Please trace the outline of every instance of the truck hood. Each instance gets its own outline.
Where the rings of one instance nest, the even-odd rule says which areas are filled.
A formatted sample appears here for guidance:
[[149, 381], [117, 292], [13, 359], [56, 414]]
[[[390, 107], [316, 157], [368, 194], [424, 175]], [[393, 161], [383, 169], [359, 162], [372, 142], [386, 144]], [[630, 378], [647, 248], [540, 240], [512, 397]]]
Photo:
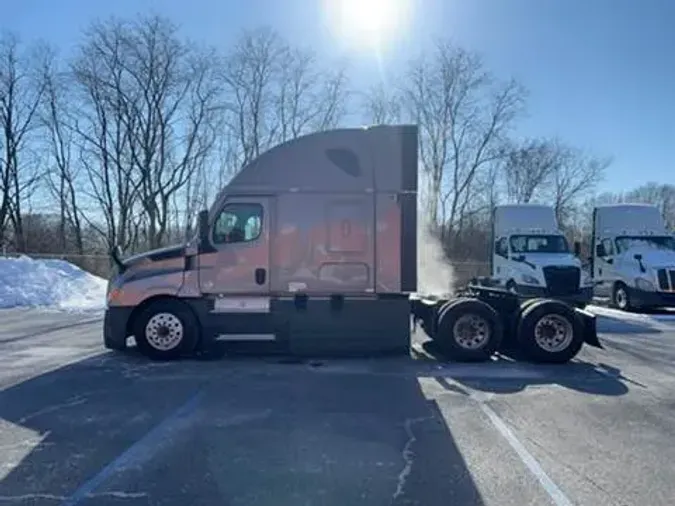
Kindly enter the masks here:
[[642, 261], [644, 265], [655, 268], [664, 267], [670, 267], [675, 266], [675, 251], [659, 250], [648, 248], [635, 248], [631, 248], [620, 255], [623, 260], [634, 261], [634, 254], [642, 254]]
[[129, 257], [123, 260], [123, 264], [128, 268], [134, 266], [144, 263], [154, 262], [173, 259], [182, 257], [185, 253], [185, 245], [175, 245], [148, 251], [146, 252]]
[[527, 253], [525, 257], [526, 262], [541, 267], [550, 265], [563, 266], [575, 266], [580, 267], [581, 265], [580, 260], [571, 253]]

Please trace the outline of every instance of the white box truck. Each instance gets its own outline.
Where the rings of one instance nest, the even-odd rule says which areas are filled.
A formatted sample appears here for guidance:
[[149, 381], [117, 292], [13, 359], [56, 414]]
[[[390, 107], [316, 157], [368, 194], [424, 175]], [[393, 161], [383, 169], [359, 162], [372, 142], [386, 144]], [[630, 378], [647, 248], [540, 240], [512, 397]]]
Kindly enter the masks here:
[[249, 349], [295, 355], [410, 353], [412, 321], [419, 323], [450, 359], [485, 360], [510, 341], [516, 343], [532, 361], [564, 362], [575, 356], [585, 342], [599, 347], [594, 315], [556, 300], [536, 299], [521, 303], [518, 297], [504, 290], [470, 286], [460, 297], [437, 298], [417, 294], [417, 223], [418, 131], [415, 125], [384, 125], [368, 128], [341, 129], [311, 134], [276, 146], [247, 165], [225, 186], [210, 208], [198, 214], [198, 233], [184, 244], [123, 258], [118, 248], [111, 254], [117, 267], [109, 282], [103, 332], [105, 347], [124, 350], [131, 335], [142, 352], [155, 359], [173, 359], [196, 352]]
[[497, 205], [493, 211], [492, 223], [491, 280], [496, 286], [502, 287], [523, 297], [547, 297], [567, 301], [582, 308], [591, 301], [593, 289], [590, 277], [584, 272], [577, 252], [572, 252], [566, 238], [560, 229], [553, 208], [549, 206], [537, 204]]
[[655, 206], [644, 204], [614, 204], [595, 207], [593, 214], [591, 270], [594, 283], [594, 296], [609, 299], [614, 306], [623, 310], [663, 307], [675, 307], [675, 238], [667, 229], [659, 211]]

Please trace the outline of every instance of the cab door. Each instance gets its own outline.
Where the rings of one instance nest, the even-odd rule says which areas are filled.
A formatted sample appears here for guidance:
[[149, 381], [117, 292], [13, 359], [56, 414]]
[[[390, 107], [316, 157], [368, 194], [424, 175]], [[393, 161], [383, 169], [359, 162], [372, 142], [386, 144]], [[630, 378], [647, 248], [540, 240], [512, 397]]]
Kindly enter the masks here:
[[270, 309], [269, 287], [270, 283], [270, 236], [273, 198], [266, 196], [234, 196], [227, 199], [216, 214], [210, 228], [208, 243], [202, 247], [199, 264], [199, 285], [202, 294], [212, 299], [210, 325], [220, 340], [275, 340]]
[[202, 293], [220, 295], [267, 295], [269, 291], [269, 264], [270, 254], [269, 239], [271, 211], [269, 197], [244, 196], [228, 198], [217, 214], [211, 226], [208, 251], [200, 257], [200, 288]]
[[594, 254], [595, 253], [593, 278], [595, 282], [594, 293], [601, 297], [608, 297], [612, 295], [613, 284], [617, 277], [615, 265], [615, 250], [613, 242], [611, 238], [604, 238], [596, 244]]

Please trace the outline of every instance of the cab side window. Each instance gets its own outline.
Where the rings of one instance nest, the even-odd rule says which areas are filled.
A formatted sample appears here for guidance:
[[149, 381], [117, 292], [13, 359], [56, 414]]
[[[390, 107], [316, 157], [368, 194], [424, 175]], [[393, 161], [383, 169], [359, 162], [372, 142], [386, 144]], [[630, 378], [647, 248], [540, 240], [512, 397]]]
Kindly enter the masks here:
[[258, 204], [238, 203], [231, 203], [224, 206], [217, 218], [214, 225], [213, 234], [213, 240], [214, 244], [223, 244], [242, 243], [254, 241], [259, 237], [262, 231], [263, 210], [262, 206]]
[[507, 240], [504, 236], [496, 241], [495, 248], [495, 253], [500, 256], [507, 258], [508, 256]]

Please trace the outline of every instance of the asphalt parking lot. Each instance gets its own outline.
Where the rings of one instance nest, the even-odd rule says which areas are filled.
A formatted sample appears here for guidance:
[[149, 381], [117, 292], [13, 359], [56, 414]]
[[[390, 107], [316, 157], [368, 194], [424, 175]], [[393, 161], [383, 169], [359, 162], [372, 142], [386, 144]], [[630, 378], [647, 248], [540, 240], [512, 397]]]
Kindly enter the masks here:
[[0, 311], [0, 504], [61, 505], [354, 505], [358, 504], [481, 505], [671, 505], [675, 490], [675, 321], [651, 315], [620, 315], [605, 309], [597, 324], [605, 350], [585, 348], [574, 362], [561, 366], [538, 366], [501, 359], [485, 364], [444, 364], [426, 356], [421, 341], [415, 345], [417, 358], [290, 362], [270, 357], [152, 363], [132, 353], [110, 353], [101, 347], [99, 315], [22, 310]]

